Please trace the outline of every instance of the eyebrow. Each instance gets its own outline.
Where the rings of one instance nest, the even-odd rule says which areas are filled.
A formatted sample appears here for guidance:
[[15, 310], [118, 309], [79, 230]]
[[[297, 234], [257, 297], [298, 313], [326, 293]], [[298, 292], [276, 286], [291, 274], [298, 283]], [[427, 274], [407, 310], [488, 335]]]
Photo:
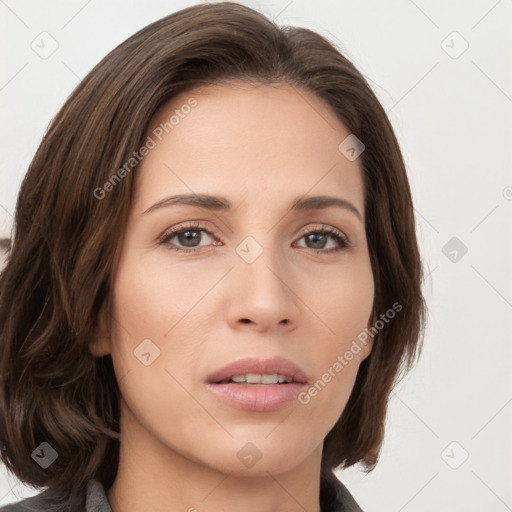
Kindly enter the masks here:
[[[193, 206], [215, 211], [231, 211], [232, 205], [228, 199], [222, 196], [218, 196], [206, 194], [180, 194], [166, 197], [158, 201], [145, 210], [144, 215], [161, 208], [177, 205], [186, 205]], [[344, 199], [332, 196], [320, 195], [321, 196], [299, 197], [292, 202], [290, 209], [293, 211], [300, 211], [321, 210], [333, 207], [341, 208], [351, 212], [356, 215], [358, 219], [362, 221], [362, 216], [356, 207], [351, 203]]]

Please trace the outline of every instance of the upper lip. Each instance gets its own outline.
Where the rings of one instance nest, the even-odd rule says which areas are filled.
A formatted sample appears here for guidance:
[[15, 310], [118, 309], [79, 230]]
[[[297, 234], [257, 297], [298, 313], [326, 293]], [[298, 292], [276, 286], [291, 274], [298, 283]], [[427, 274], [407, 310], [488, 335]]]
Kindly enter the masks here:
[[288, 360], [282, 357], [275, 357], [267, 359], [260, 359], [252, 357], [248, 357], [230, 363], [215, 371], [208, 376], [207, 381], [210, 383], [217, 383], [235, 376], [250, 374], [268, 374], [270, 375], [277, 374], [292, 378], [294, 382], [307, 383], [307, 377], [304, 371], [300, 367]]

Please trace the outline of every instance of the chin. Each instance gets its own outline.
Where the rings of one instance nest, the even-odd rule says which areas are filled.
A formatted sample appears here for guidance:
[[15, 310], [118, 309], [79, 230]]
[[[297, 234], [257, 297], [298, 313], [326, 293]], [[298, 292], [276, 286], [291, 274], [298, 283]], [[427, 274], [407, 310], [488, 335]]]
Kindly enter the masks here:
[[222, 467], [217, 467], [216, 469], [225, 473], [240, 477], [267, 477], [270, 475], [276, 475], [288, 472], [294, 469], [301, 461], [300, 457], [295, 460], [290, 460], [281, 453], [276, 456], [264, 456], [251, 467], [246, 467], [242, 464], [238, 462], [234, 464], [226, 461], [226, 465]]
[[304, 450], [305, 442], [290, 442], [285, 445], [281, 439], [277, 442], [270, 442], [262, 437], [260, 442], [257, 438], [253, 437], [254, 441], [248, 441], [249, 437], [244, 437], [244, 440], [232, 441], [228, 447], [220, 453], [213, 453], [211, 459], [211, 466], [222, 472], [239, 476], [268, 477], [269, 473], [275, 475], [290, 471], [312, 455]]

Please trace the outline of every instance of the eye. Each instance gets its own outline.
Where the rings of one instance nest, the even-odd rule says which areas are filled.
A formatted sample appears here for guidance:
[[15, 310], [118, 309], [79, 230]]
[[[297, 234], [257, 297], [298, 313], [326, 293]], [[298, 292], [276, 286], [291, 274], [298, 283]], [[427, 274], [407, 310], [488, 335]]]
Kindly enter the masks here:
[[[197, 252], [201, 246], [199, 245], [204, 237], [201, 233], [206, 233], [208, 238], [214, 238], [213, 234], [203, 226], [196, 223], [174, 227], [168, 230], [159, 238], [159, 245], [167, 245], [169, 249], [179, 252], [192, 253]], [[321, 228], [311, 229], [301, 235], [299, 239], [306, 239], [306, 243], [312, 244], [312, 247], [306, 247], [318, 253], [327, 254], [337, 252], [350, 247], [350, 243], [345, 235], [337, 230], [328, 226], [322, 226]], [[335, 241], [335, 246], [327, 249], [325, 247], [329, 238]], [[170, 241], [176, 239], [177, 244]], [[186, 248], [177, 246], [178, 243]], [[220, 245], [218, 242], [213, 245]]]
[[[309, 247], [317, 253], [329, 254], [349, 248], [350, 244], [347, 238], [344, 234], [333, 228], [328, 226], [322, 226], [321, 228], [311, 229], [301, 235], [300, 239], [305, 238], [308, 242], [313, 244], [313, 247]], [[324, 248], [329, 238], [333, 239], [336, 242], [337, 246], [326, 249]]]
[[[199, 233], [207, 233], [209, 237], [213, 237], [211, 233], [199, 224], [188, 224], [190, 225], [174, 227], [163, 234], [159, 241], [160, 244], [170, 245], [169, 248], [175, 251], [188, 253], [197, 252], [198, 242], [202, 241], [203, 236]], [[185, 245], [185, 248], [178, 247], [174, 244], [169, 243], [175, 238], [176, 238], [179, 244]]]

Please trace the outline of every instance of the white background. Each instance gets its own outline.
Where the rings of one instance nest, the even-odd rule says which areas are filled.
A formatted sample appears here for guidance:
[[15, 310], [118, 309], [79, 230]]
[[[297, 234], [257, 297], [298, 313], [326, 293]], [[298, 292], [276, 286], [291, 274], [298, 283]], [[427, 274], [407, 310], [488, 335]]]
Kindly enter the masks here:
[[[497, 512], [512, 510], [511, 431], [512, 418], [511, 353], [512, 288], [511, 284], [512, 156], [512, 3], [505, 0], [451, 2], [411, 0], [389, 1], [280, 0], [242, 2], [279, 23], [309, 27], [330, 39], [352, 60], [370, 82], [395, 127], [407, 164], [418, 217], [418, 232], [428, 276], [424, 283], [430, 312], [423, 356], [415, 370], [402, 382], [391, 401], [386, 439], [378, 467], [367, 476], [356, 468], [338, 474], [366, 512], [459, 511]], [[0, 143], [0, 237], [9, 235], [19, 184], [49, 122], [82, 77], [113, 48], [146, 24], [197, 2], [74, 0], [70, 1], [0, 0], [0, 108], [2, 117]], [[36, 493], [0, 470], [0, 506]], [[45, 60], [30, 45], [45, 30], [58, 42], [58, 50]], [[441, 250], [455, 236], [469, 248], [465, 255], [453, 263]], [[449, 467], [458, 465], [467, 451], [468, 459], [457, 469]], [[466, 40], [469, 48], [454, 59]]]

